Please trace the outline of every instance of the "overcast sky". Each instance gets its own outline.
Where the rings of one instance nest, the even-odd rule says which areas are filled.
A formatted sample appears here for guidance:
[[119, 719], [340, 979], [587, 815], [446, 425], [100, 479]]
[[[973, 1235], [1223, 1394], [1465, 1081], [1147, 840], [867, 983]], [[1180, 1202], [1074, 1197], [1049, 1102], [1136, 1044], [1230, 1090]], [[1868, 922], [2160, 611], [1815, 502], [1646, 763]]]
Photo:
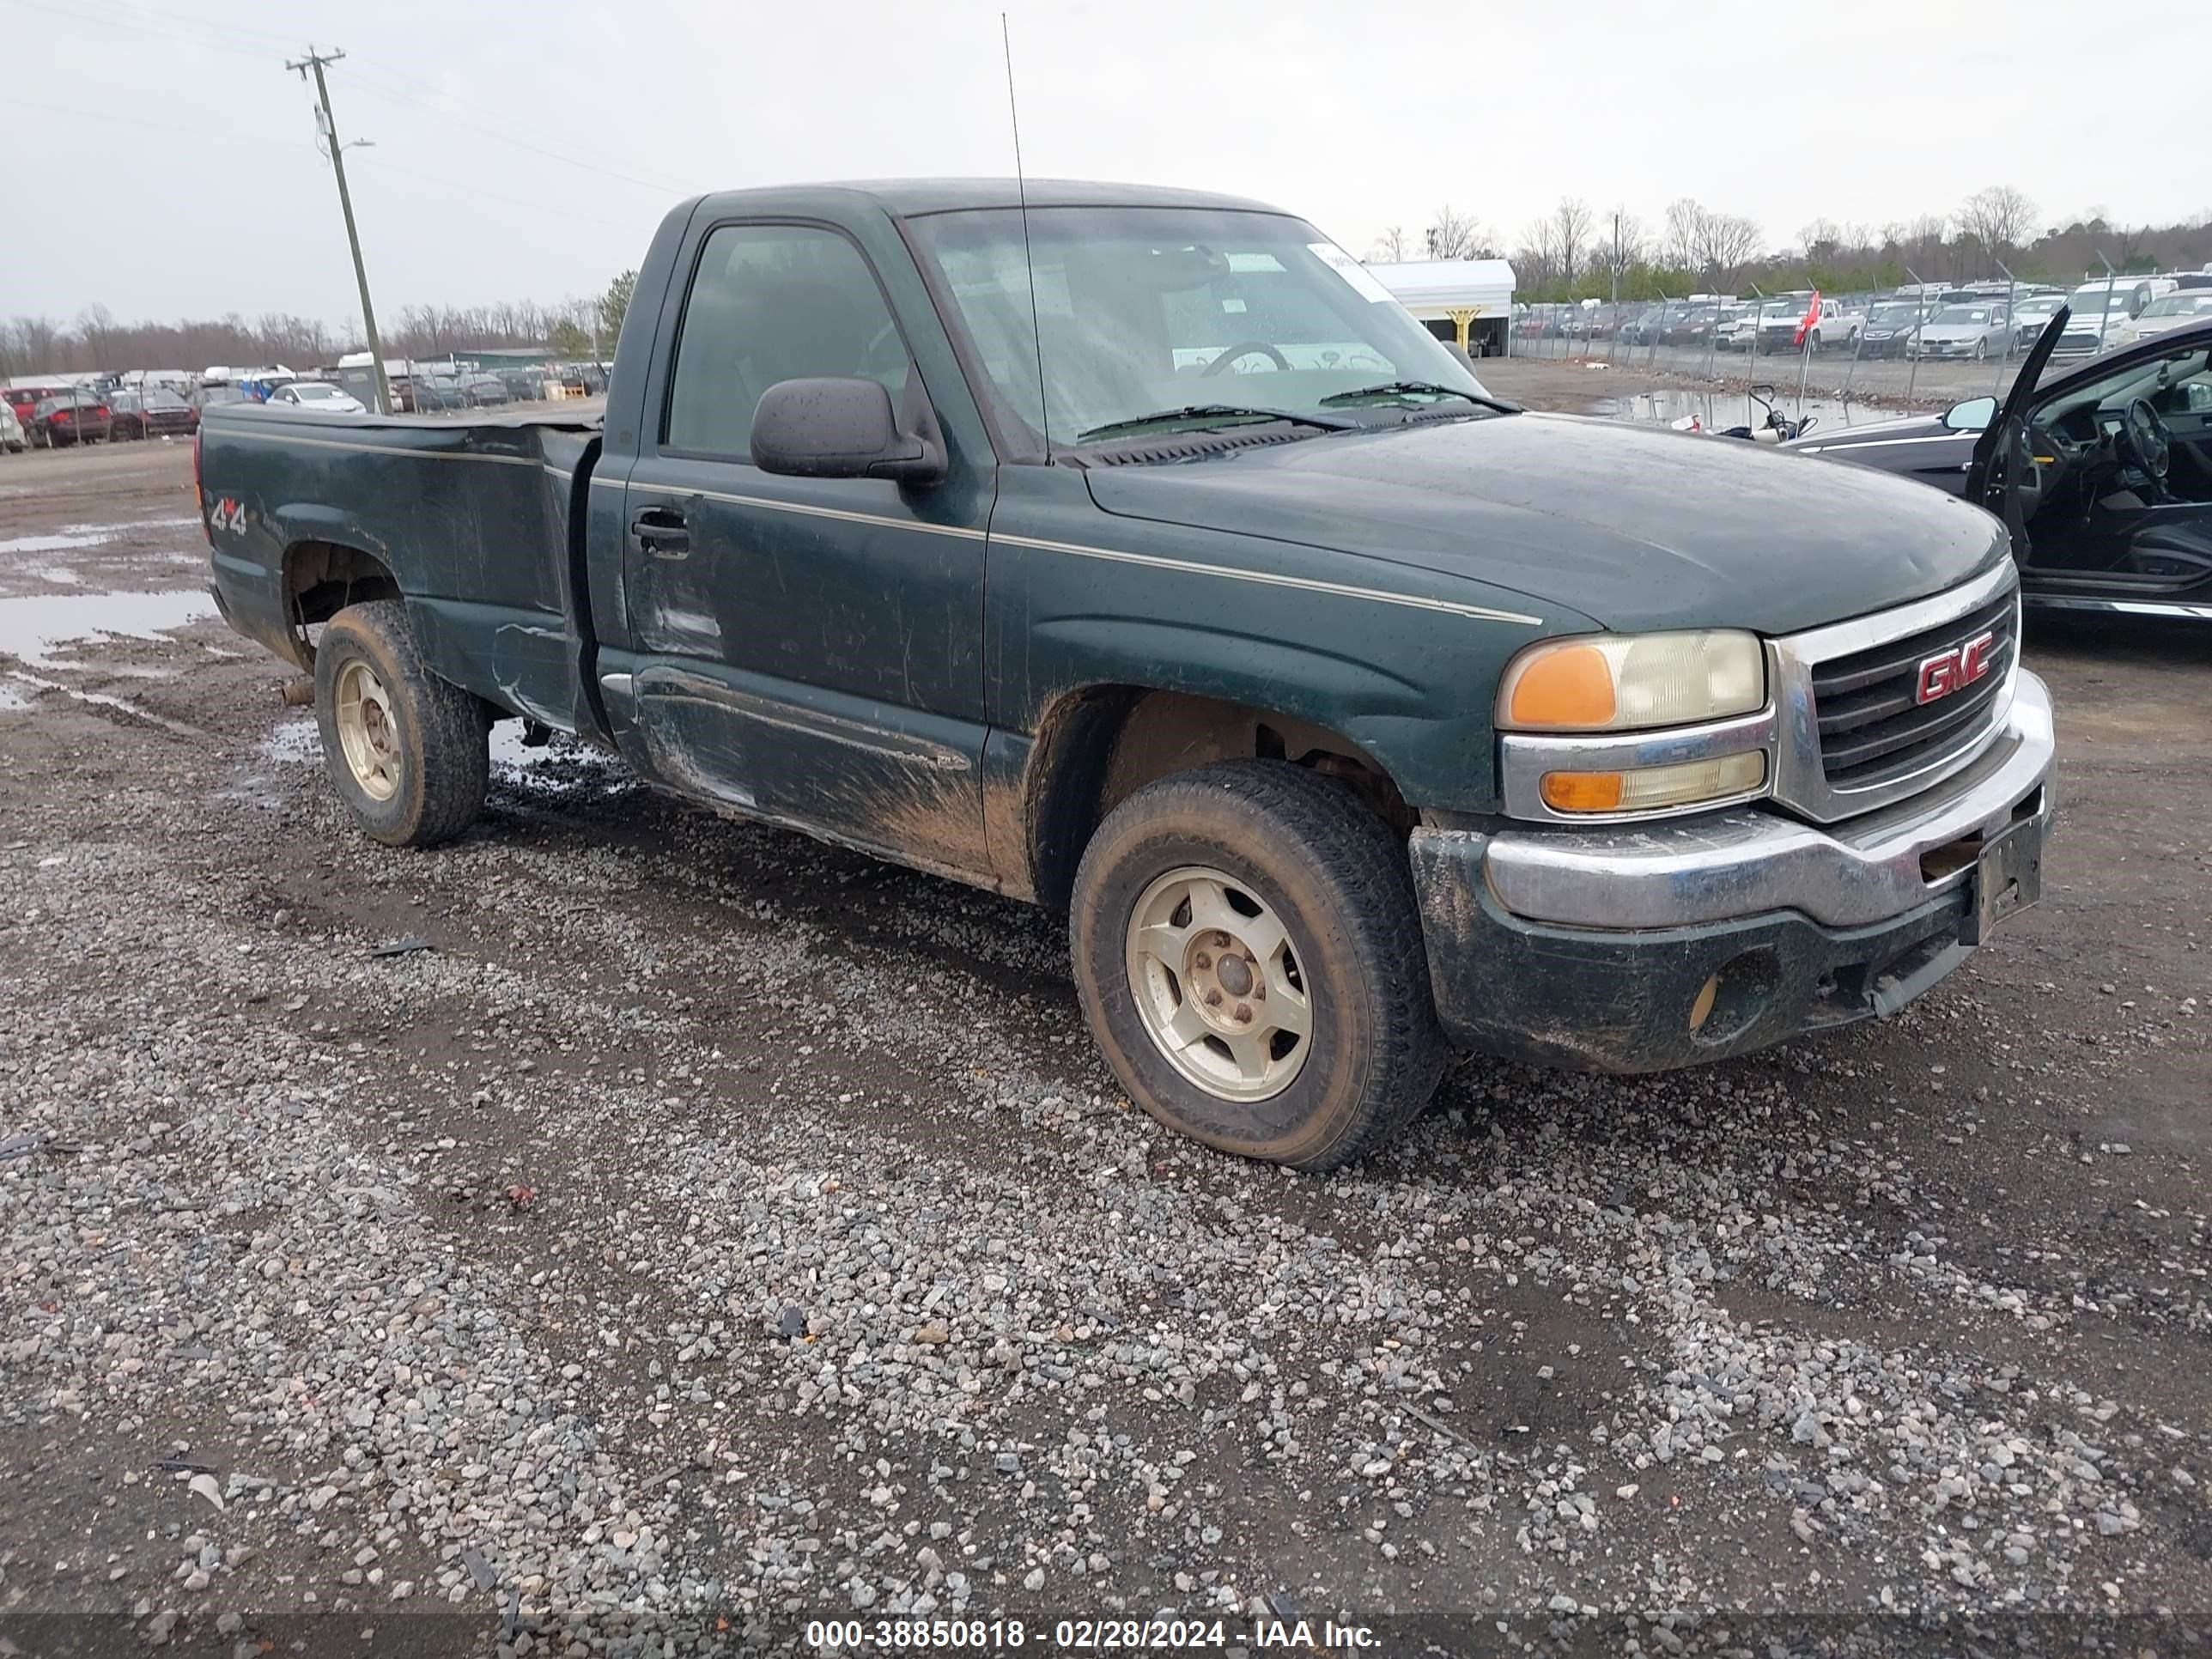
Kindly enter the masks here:
[[[639, 259], [659, 216], [686, 192], [797, 180], [1012, 171], [996, 1], [532, 0], [0, 0], [0, 56], [12, 143], [0, 173], [0, 313], [73, 317], [99, 301], [123, 319], [289, 311], [343, 324], [358, 313], [331, 172], [315, 151], [310, 90], [283, 64], [310, 42], [349, 53], [330, 74], [342, 137], [374, 140], [349, 161], [378, 307], [584, 295]], [[1506, 243], [1565, 192], [1656, 220], [1676, 196], [1753, 217], [1775, 246], [1816, 216], [1872, 224], [1949, 210], [1982, 185], [2012, 183], [2035, 199], [2039, 227], [2102, 208], [2120, 222], [2169, 221], [2212, 208], [2212, 185], [2183, 123], [2212, 55], [2212, 3], [2156, 5], [2124, 27], [2110, 4], [2034, 0], [1929, 10], [1782, 0], [1583, 1], [1571, 6], [1332, 0], [1010, 0], [1029, 173], [1174, 184], [1254, 195], [1299, 212], [1360, 254], [1392, 223], [1417, 234], [1439, 202], [1474, 212]]]

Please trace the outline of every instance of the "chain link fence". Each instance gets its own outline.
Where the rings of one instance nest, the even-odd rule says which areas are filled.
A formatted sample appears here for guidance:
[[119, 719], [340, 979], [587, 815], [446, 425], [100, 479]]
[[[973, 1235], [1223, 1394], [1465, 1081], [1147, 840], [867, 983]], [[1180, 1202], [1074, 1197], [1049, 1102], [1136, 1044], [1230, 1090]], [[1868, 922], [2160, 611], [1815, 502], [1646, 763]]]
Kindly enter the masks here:
[[1651, 301], [1535, 304], [1516, 308], [1504, 335], [1508, 356], [1638, 369], [1670, 383], [1721, 386], [1771, 383], [1783, 394], [1903, 406], [1938, 406], [1968, 398], [2005, 394], [2048, 320], [2063, 301], [2075, 308], [2061, 356], [2102, 349], [2127, 337], [2111, 337], [2156, 290], [2146, 278], [2108, 270], [2101, 292], [2075, 291], [2017, 282], [1825, 296], [1816, 325], [1803, 327], [1808, 294], [1685, 296]]

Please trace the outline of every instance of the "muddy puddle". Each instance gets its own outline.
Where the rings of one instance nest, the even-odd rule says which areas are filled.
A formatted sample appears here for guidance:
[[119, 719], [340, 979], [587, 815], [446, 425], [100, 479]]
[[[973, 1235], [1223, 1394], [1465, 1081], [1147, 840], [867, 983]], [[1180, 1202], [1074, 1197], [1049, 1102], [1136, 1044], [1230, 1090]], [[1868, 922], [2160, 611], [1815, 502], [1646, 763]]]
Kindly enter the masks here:
[[146, 532], [200, 527], [201, 520], [195, 515], [168, 515], [136, 520], [64, 525], [52, 531], [25, 536], [0, 538], [0, 561], [14, 556], [61, 552], [99, 547], [141, 537]]
[[187, 589], [165, 592], [52, 592], [0, 599], [0, 657], [10, 657], [31, 669], [96, 667], [81, 656], [81, 648], [126, 640], [160, 641], [169, 632], [216, 615], [215, 601], [204, 591]]

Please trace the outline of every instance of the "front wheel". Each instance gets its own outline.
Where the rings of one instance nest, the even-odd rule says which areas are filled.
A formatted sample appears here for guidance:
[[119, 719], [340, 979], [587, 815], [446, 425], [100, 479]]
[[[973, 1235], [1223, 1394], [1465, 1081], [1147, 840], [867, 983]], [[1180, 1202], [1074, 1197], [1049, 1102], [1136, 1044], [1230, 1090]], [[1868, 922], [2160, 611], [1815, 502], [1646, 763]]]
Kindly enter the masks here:
[[1071, 935], [1074, 975], [1085, 1015], [1110, 1066], [1134, 1102], [1164, 1126], [1223, 1151], [1310, 1170], [1331, 1170], [1358, 1157], [1410, 1120], [1432, 1094], [1445, 1060], [1403, 840], [1342, 783], [1280, 762], [1230, 761], [1176, 775], [1140, 788], [1107, 817], [1085, 852], [1073, 890]]
[[453, 839], [467, 829], [481, 811], [489, 788], [489, 741], [484, 705], [471, 694], [434, 674], [423, 663], [401, 600], [377, 600], [346, 607], [326, 625], [315, 652], [316, 708], [326, 772], [351, 814], [371, 837], [389, 846], [423, 847]]
[[1985, 360], [1988, 350], [1988, 344], [1986, 339], [1978, 339], [1975, 343], [1972, 356], [1977, 362]]

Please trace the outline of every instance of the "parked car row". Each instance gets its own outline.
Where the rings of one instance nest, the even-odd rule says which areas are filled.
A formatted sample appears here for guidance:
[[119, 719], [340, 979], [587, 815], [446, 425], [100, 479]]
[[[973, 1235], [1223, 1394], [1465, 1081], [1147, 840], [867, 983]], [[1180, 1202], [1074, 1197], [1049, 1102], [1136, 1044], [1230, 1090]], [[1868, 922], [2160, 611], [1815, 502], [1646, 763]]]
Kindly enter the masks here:
[[416, 377], [413, 381], [415, 407], [419, 410], [442, 410], [504, 406], [515, 399], [505, 380], [487, 372], [452, 376], [434, 375]]
[[109, 402], [101, 395], [72, 386], [10, 385], [0, 395], [4, 398], [17, 428], [20, 442], [10, 442], [9, 447], [33, 447], [52, 448], [106, 440], [111, 434], [112, 422]]
[[[253, 401], [316, 414], [361, 414], [374, 407], [375, 382], [368, 367], [349, 365], [303, 376], [289, 368], [210, 368], [195, 386], [184, 373], [151, 370], [33, 380], [0, 388], [0, 403], [9, 412], [0, 428], [0, 451], [154, 437], [190, 436], [208, 408]], [[456, 369], [453, 364], [413, 364], [388, 376], [393, 409], [398, 413], [462, 411], [605, 392], [605, 370], [594, 363]]]
[[1632, 346], [1663, 345], [1774, 355], [1844, 349], [1867, 357], [1998, 358], [2024, 355], [2062, 306], [2073, 313], [2057, 355], [2078, 356], [2108, 350], [2212, 315], [2212, 270], [2160, 276], [2125, 276], [2086, 283], [2071, 291], [2059, 286], [1988, 281], [1956, 284], [1922, 284], [1883, 295], [1821, 295], [1816, 316], [1810, 289], [1745, 300], [1725, 295], [1638, 303], [1535, 303], [1517, 307], [1510, 331], [1517, 339], [1614, 340]]

